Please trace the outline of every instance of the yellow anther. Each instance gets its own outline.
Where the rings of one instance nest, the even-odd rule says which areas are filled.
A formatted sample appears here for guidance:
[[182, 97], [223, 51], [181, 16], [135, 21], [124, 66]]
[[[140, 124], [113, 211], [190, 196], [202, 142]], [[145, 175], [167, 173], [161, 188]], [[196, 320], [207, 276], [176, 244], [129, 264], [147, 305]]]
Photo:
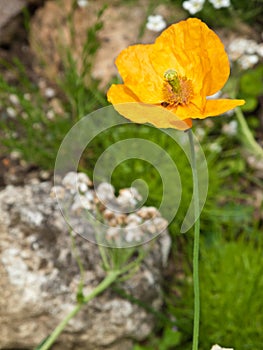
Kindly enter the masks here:
[[173, 80], [178, 79], [178, 75], [176, 71], [173, 69], [168, 69], [164, 74], [164, 79], [168, 82], [172, 81]]
[[164, 74], [164, 78], [169, 84], [171, 86], [174, 93], [179, 93], [181, 88], [179, 78], [177, 72], [173, 69], [168, 69]]

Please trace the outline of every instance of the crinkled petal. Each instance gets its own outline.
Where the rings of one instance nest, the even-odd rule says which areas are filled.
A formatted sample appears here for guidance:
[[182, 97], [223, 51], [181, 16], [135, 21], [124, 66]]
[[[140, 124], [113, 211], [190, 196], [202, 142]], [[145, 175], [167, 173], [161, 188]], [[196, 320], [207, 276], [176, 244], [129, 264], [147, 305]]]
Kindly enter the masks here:
[[142, 102], [149, 103], [161, 103], [163, 100], [163, 95], [162, 91], [163, 81], [162, 77], [158, 75], [153, 67], [150, 59], [149, 54], [152, 51], [153, 45], [135, 45], [123, 50], [117, 58], [116, 63], [119, 72], [122, 78], [125, 85], [137, 95]]
[[228, 78], [230, 71], [229, 61], [223, 45], [218, 36], [211, 30], [207, 26], [207, 25], [198, 19], [192, 18], [182, 21], [169, 27], [156, 39], [155, 48], [151, 53], [154, 67], [162, 77], [166, 69], [173, 69], [177, 70], [179, 74], [183, 75], [192, 80], [195, 94], [199, 94], [203, 96], [207, 96], [212, 95], [222, 88]]
[[213, 100], [207, 100], [206, 103], [205, 108], [202, 114], [202, 116], [192, 116], [193, 119], [198, 118], [202, 119], [208, 117], [216, 116], [224, 113], [235, 108], [235, 107], [243, 105], [245, 102], [244, 100], [240, 100], [234, 99], [233, 100], [229, 99], [217, 99]]
[[124, 85], [112, 85], [108, 92], [108, 99], [113, 105], [116, 110], [122, 115], [132, 121], [136, 123], [150, 123], [159, 128], [173, 128], [181, 130], [189, 129], [192, 125], [191, 119], [181, 120], [175, 116], [172, 112], [160, 106], [150, 104], [146, 104], [139, 102], [137, 96]]
[[107, 97], [109, 102], [113, 104], [115, 104], [127, 102], [140, 102], [140, 101], [136, 95], [128, 88], [125, 85], [121, 84], [115, 85], [117, 84], [112, 84], [107, 93]]

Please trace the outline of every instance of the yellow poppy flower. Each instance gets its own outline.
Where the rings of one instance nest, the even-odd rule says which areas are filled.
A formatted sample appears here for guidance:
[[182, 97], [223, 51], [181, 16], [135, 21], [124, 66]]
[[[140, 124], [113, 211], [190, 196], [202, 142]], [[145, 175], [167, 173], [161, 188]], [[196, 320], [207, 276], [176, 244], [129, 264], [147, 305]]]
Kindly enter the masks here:
[[122, 51], [117, 58], [116, 63], [119, 72], [123, 80], [123, 84], [113, 84], [107, 92], [108, 99], [120, 113], [129, 119], [137, 123], [143, 123], [148, 122], [160, 128], [171, 128], [186, 129], [192, 126], [192, 119], [202, 119], [221, 114], [245, 103], [245, 100], [223, 99], [207, 99], [207, 97], [213, 95], [223, 87], [229, 77], [230, 69], [228, 58], [223, 45], [218, 36], [199, 19], [191, 18], [170, 26], [157, 38], [154, 44], [130, 46]]

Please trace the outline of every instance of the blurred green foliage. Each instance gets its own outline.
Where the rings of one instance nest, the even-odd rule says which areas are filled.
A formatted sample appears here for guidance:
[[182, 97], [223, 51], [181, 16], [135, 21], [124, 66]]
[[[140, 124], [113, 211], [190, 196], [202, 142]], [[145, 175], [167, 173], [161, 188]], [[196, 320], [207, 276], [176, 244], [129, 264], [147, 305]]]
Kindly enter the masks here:
[[10, 105], [9, 96], [12, 94], [16, 96], [20, 105], [15, 107], [20, 109], [18, 115], [14, 118], [9, 118], [7, 114], [2, 111], [0, 121], [2, 144], [10, 151], [20, 151], [23, 158], [29, 162], [37, 165], [45, 169], [53, 169], [57, 151], [64, 136], [71, 126], [71, 120], [67, 116], [55, 115], [51, 120], [46, 117], [47, 109], [44, 97], [40, 93], [38, 87], [30, 81], [19, 61], [16, 61], [8, 65], [9, 70], [15, 70], [20, 79], [18, 85], [12, 85], [5, 81], [0, 74], [0, 92], [2, 108], [8, 108]]
[[258, 106], [258, 100], [259, 96], [263, 96], [263, 64], [261, 64], [256, 67], [252, 69], [246, 71], [241, 75], [239, 87], [239, 96], [243, 96], [241, 97], [246, 100], [246, 104], [240, 108], [245, 112], [254, 112]]
[[[200, 350], [210, 349], [212, 345], [217, 343], [223, 346], [241, 350], [260, 349], [263, 343], [263, 336], [262, 332], [263, 324], [263, 301], [262, 297], [263, 279], [262, 251], [263, 245], [263, 238], [260, 231], [254, 231], [248, 239], [246, 232], [240, 235], [238, 239], [230, 241], [219, 239], [212, 241], [203, 240], [201, 249], [200, 272], [201, 296]], [[186, 350], [191, 349], [191, 330], [193, 319], [193, 300], [191, 271], [186, 263], [185, 268], [188, 277], [176, 284], [175, 288], [179, 288], [182, 297], [175, 301], [174, 296], [170, 303], [170, 311], [176, 318], [179, 331], [182, 335], [182, 343], [176, 349]]]

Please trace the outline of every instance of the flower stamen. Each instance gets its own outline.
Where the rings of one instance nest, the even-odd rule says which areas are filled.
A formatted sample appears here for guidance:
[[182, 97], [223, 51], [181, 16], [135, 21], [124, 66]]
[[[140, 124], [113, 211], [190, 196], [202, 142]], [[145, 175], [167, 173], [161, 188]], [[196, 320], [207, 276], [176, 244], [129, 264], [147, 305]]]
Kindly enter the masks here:
[[180, 92], [180, 84], [177, 72], [171, 68], [164, 73], [164, 78], [171, 86], [175, 94]]
[[164, 79], [163, 90], [164, 102], [160, 103], [164, 107], [172, 106], [176, 106], [180, 104], [185, 105], [189, 103], [191, 98], [193, 97], [193, 92], [192, 83], [188, 78], [179, 76], [177, 72], [172, 69], [168, 69], [164, 74]]

